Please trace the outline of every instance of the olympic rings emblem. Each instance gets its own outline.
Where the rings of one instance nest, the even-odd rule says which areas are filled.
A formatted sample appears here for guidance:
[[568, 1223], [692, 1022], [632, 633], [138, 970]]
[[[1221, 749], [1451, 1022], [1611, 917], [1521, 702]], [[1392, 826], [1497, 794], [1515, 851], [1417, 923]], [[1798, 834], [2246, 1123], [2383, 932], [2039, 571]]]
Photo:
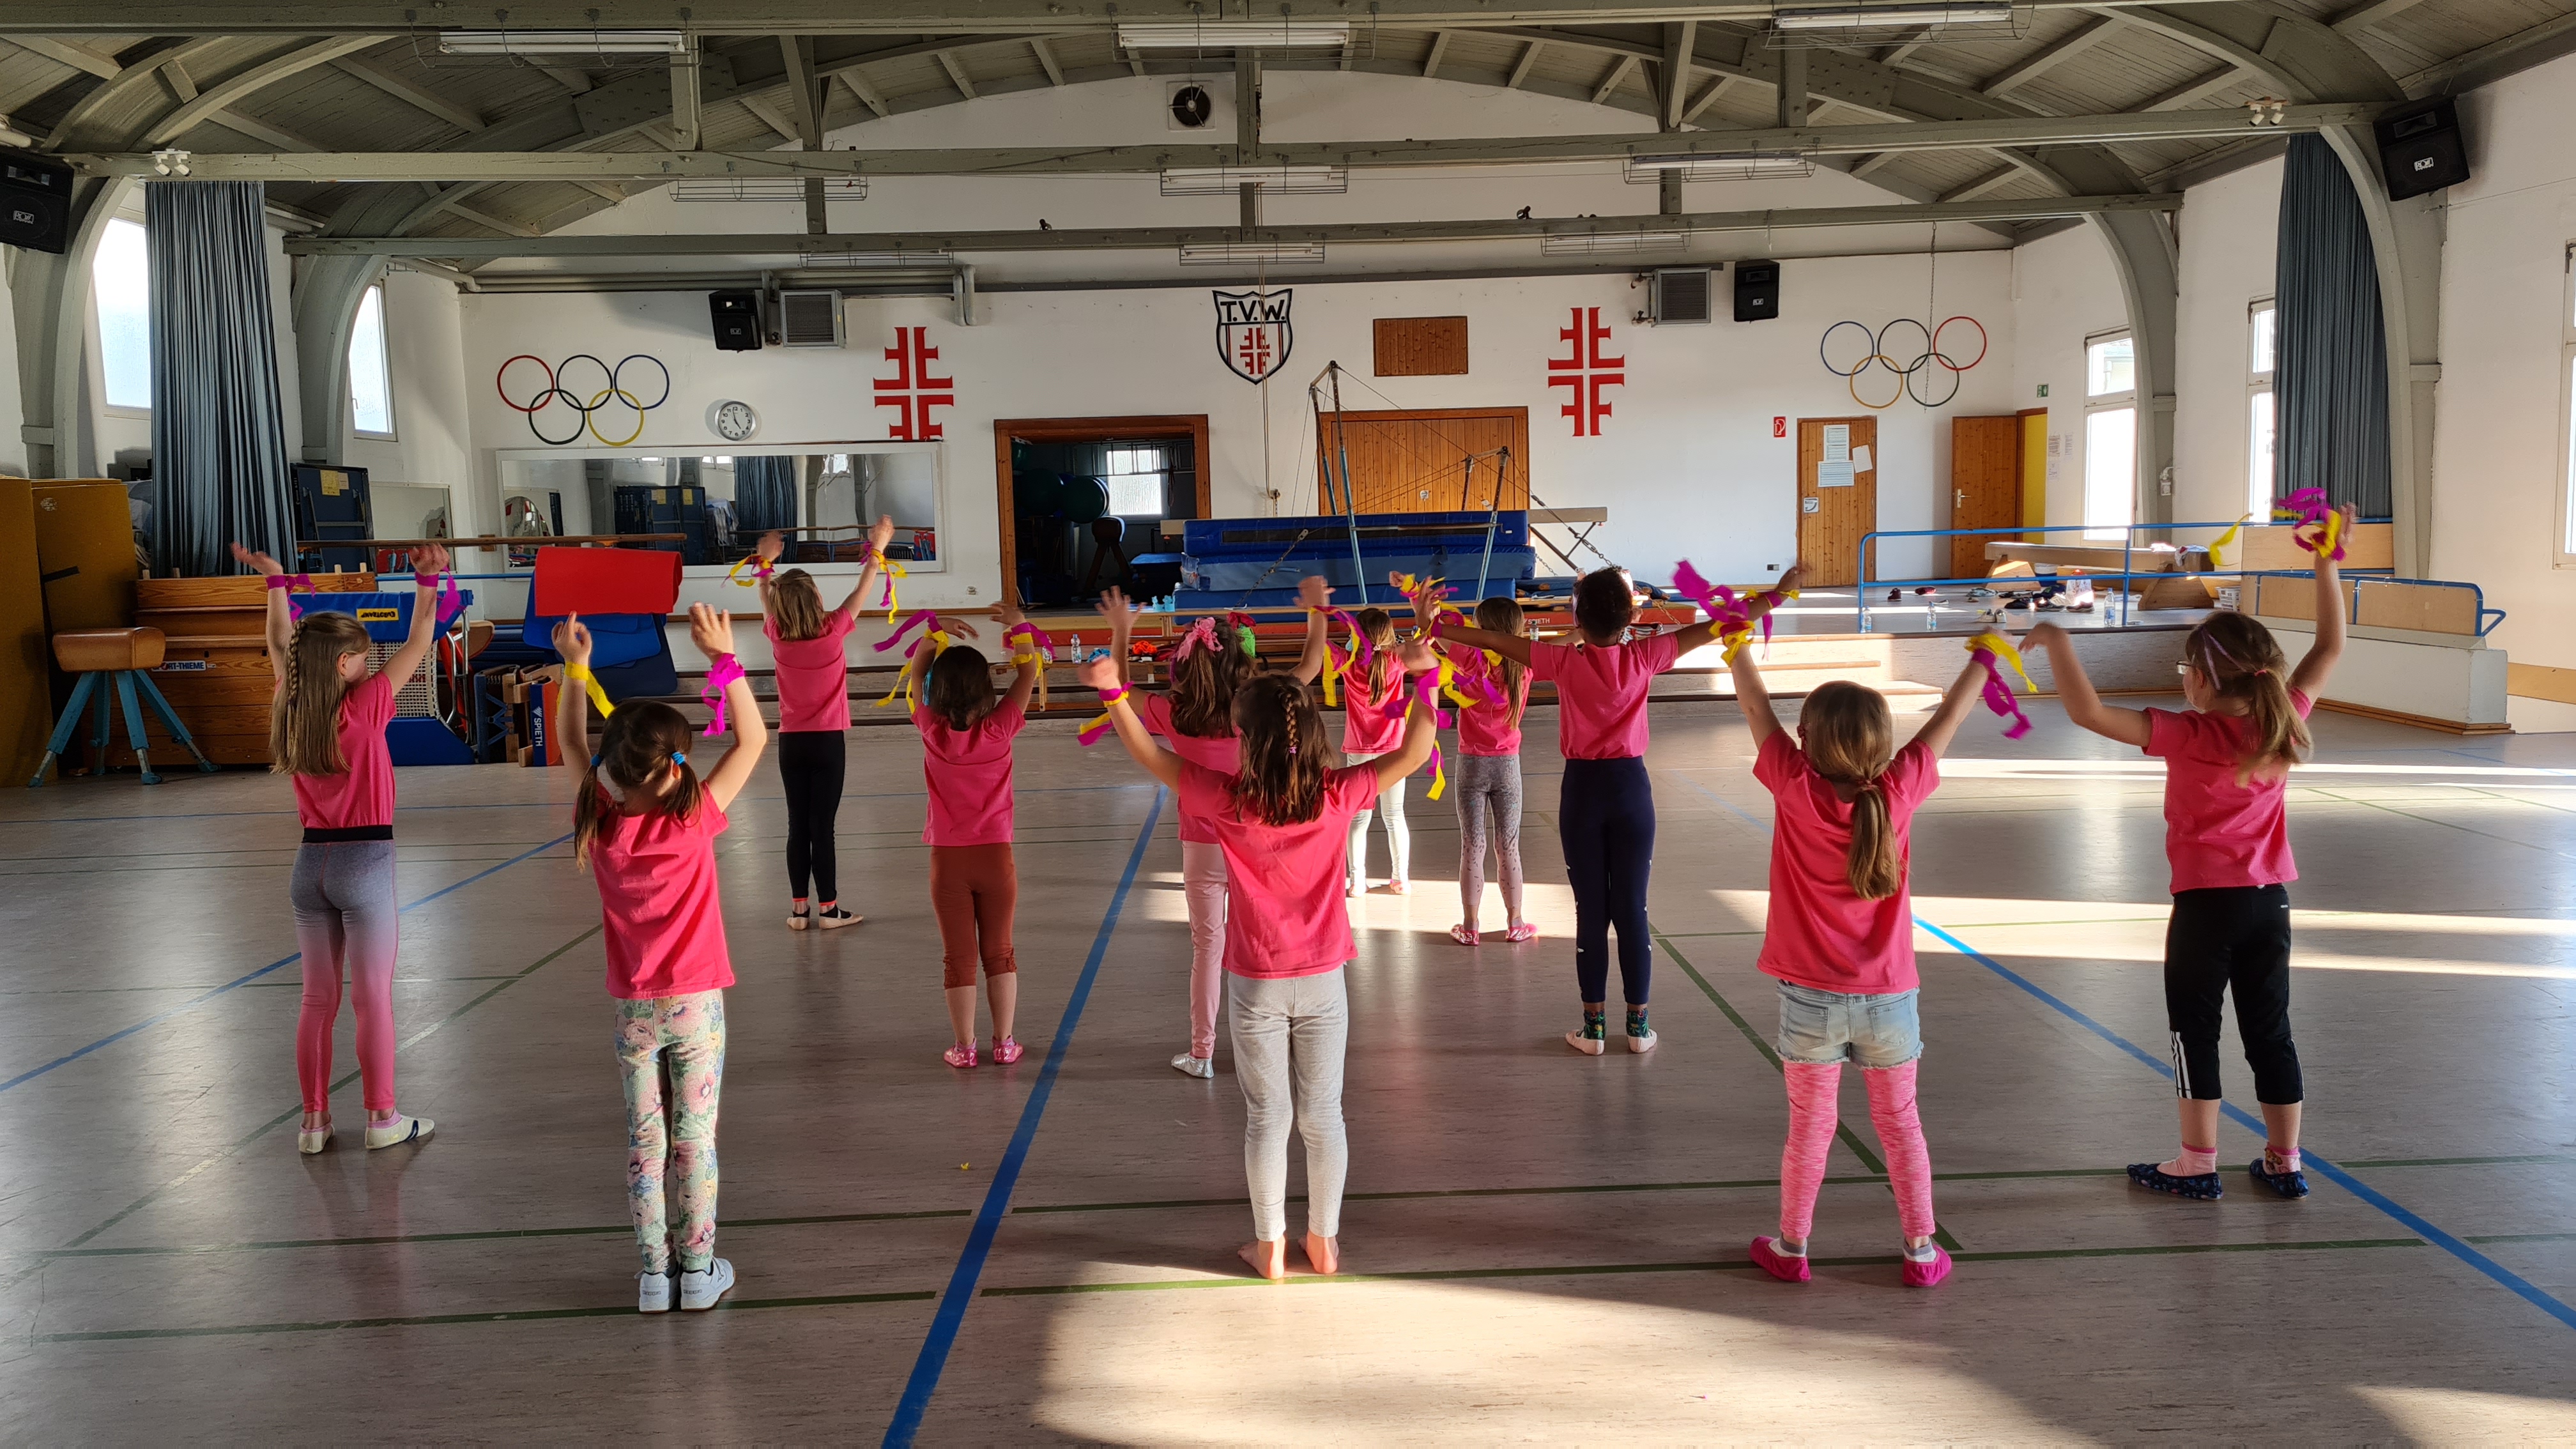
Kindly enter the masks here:
[[[560, 446], [577, 442], [585, 431], [604, 446], [621, 447], [636, 441], [645, 427], [645, 414], [669, 400], [672, 380], [665, 364], [648, 354], [630, 354], [613, 367], [591, 354], [574, 354], [553, 365], [532, 354], [520, 354], [505, 361], [496, 372], [496, 390], [504, 404], [526, 416], [533, 435], [546, 444]], [[661, 372], [662, 389], [655, 399], [647, 403], [622, 386], [623, 368], [637, 362], [649, 363]], [[612, 439], [599, 431], [596, 415], [613, 400], [634, 414], [634, 428], [623, 437]], [[509, 369], [524, 362], [540, 368], [544, 386], [525, 394], [526, 402], [514, 399], [508, 377]], [[549, 436], [538, 419], [560, 408], [572, 411], [580, 419], [561, 437]], [[586, 363], [597, 370], [597, 379], [583, 378], [580, 390], [566, 385], [575, 379], [575, 365]], [[601, 384], [594, 389], [587, 384], [594, 380]]]
[[[1847, 388], [1856, 403], [1871, 410], [1882, 410], [1909, 396], [1924, 407], [1940, 407], [1954, 399], [1961, 385], [1959, 375], [1981, 363], [1989, 350], [1988, 335], [1980, 322], [1966, 315], [1953, 315], [1933, 327], [1911, 317], [1896, 318], [1874, 331], [1859, 321], [1845, 320], [1831, 325], [1819, 339], [1819, 359], [1828, 371], [1847, 379]], [[1878, 402], [1860, 396], [1857, 378], [1872, 367], [1882, 368], [1897, 380], [1889, 398]], [[1943, 342], [1952, 325], [1975, 329], [1978, 343], [1974, 356], [1962, 361]], [[1849, 366], [1838, 366], [1833, 357], [1837, 332], [1847, 328], [1857, 331], [1860, 345], [1866, 347]], [[1938, 389], [1937, 377], [1947, 373], [1950, 387], [1936, 396], [1926, 395]], [[1903, 338], [1899, 328], [1914, 327], [1917, 338]], [[1853, 356], [1852, 344], [1845, 343], [1842, 355]], [[1956, 340], [1964, 352], [1965, 332]]]

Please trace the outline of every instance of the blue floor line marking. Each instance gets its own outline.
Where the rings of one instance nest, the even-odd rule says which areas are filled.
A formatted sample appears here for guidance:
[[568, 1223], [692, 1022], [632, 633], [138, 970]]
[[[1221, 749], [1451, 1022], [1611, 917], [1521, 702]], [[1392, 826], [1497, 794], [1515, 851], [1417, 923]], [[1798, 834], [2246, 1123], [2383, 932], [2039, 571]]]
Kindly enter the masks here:
[[[2302, 1151], [2302, 1161], [2339, 1186], [2419, 1234], [2563, 1324], [2576, 1329], [2576, 1310], [2358, 1179], [2319, 1154]], [[1982, 953], [1918, 914], [1912, 917], [1916, 926], [1983, 966], [2167, 1079], [2173, 1080], [2173, 1068], [2081, 1010]], [[2261, 1136], [2266, 1133], [2261, 1118], [2223, 1100], [2220, 1109], [2231, 1120]], [[1675, 776], [1749, 823], [1771, 828], [1686, 775]]]
[[[159, 1014], [111, 1034], [59, 1058], [0, 1083], [0, 1092], [5, 1092], [117, 1042], [188, 1011], [300, 960], [300, 950]], [[398, 908], [398, 915], [408, 913], [453, 892], [571, 840], [568, 833]]]
[[1159, 786], [1057, 1028], [1044, 1063], [947, 1286], [883, 1441], [891, 1449], [906, 1449], [917, 1435], [974, 1293], [1039, 1124], [1146, 849], [1152, 839], [1165, 795]]
[[[2566, 1326], [2576, 1329], [2576, 1310], [2350, 1174], [2346, 1170], [2312, 1152], [2302, 1152], [2303, 1165], [2315, 1169], [2331, 1181], [2438, 1246]], [[2173, 1077], [2172, 1068], [2082, 1012], [1971, 947], [1952, 934], [1916, 915], [1914, 924], [2142, 1062], [2170, 1081]], [[2220, 1111], [2230, 1120], [2262, 1137], [2266, 1130], [2261, 1118], [2223, 1100]]]

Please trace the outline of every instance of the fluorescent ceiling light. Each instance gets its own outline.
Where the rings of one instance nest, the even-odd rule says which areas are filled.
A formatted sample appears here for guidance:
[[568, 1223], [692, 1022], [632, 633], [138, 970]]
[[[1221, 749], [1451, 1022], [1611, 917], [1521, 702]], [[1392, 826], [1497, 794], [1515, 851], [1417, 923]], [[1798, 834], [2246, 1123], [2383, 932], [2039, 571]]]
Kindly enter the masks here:
[[1168, 196], [1234, 195], [1243, 184], [1258, 184], [1269, 194], [1345, 194], [1348, 189], [1348, 168], [1333, 166], [1282, 166], [1262, 167], [1172, 168], [1161, 173], [1161, 195]]
[[937, 249], [911, 252], [807, 252], [800, 255], [800, 267], [817, 270], [846, 269], [883, 270], [887, 269], [952, 270], [953, 261], [949, 253]]
[[1324, 263], [1326, 256], [1325, 244], [1320, 242], [1300, 243], [1268, 242], [1224, 242], [1181, 245], [1178, 250], [1179, 263], [1186, 265], [1237, 265], [1257, 263], [1271, 265], [1311, 265]]
[[1330, 47], [1347, 45], [1353, 27], [1347, 21], [1282, 21], [1229, 21], [1123, 24], [1117, 27], [1117, 44], [1123, 49], [1252, 49]]
[[1777, 10], [1772, 17], [1773, 28], [1783, 31], [1831, 30], [1899, 25], [1932, 26], [2009, 23], [2013, 13], [2009, 0], [1962, 0], [1958, 3], [1904, 3], [1884, 5], [1857, 5]]
[[1626, 163], [1626, 179], [1633, 183], [1656, 182], [1665, 174], [1677, 174], [1687, 181], [1737, 180], [1812, 177], [1815, 167], [1812, 158], [1800, 152], [1730, 152], [1695, 155], [1648, 156], [1630, 157]]
[[1681, 250], [1687, 246], [1689, 233], [1678, 230], [1551, 233], [1542, 237], [1542, 255], [1558, 256], [1620, 255], [1653, 251]]
[[663, 31], [446, 31], [439, 34], [439, 48], [443, 53], [462, 55], [562, 54], [680, 54], [687, 45], [683, 31]]
[[[805, 179], [791, 176], [685, 178], [673, 181], [668, 188], [674, 202], [801, 202], [807, 193]], [[867, 178], [858, 176], [820, 177], [827, 200], [865, 200], [868, 194]]]

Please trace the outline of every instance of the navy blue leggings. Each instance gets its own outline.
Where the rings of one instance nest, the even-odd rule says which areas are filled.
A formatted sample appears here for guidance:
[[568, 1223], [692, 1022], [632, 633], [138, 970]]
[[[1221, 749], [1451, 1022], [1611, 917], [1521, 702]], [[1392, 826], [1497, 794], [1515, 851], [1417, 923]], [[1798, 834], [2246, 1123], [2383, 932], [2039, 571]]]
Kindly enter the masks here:
[[1576, 963], [1582, 1002], [1605, 1002], [1609, 930], [1617, 927], [1619, 964], [1626, 1002], [1635, 1007], [1648, 1003], [1652, 960], [1647, 895], [1656, 824], [1650, 780], [1642, 758], [1567, 759], [1561, 785], [1558, 830], [1577, 910]]

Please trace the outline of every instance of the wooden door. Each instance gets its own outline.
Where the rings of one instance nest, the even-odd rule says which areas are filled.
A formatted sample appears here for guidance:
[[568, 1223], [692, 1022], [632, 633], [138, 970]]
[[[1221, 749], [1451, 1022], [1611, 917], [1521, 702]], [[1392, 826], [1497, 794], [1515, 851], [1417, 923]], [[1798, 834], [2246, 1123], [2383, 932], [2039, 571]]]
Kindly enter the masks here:
[[[1527, 408], [1324, 412], [1319, 415], [1319, 512], [1341, 512], [1345, 450], [1348, 476], [1361, 513], [1399, 513], [1485, 510], [1495, 506], [1498, 483], [1502, 509], [1529, 508]], [[1508, 447], [1508, 461], [1498, 455]]]
[[[2019, 464], [2021, 483], [2021, 520], [2026, 530], [2037, 530], [2047, 524], [2048, 449], [2048, 411], [2042, 408], [2024, 410], [2017, 415], [2020, 423]], [[2034, 531], [2025, 531], [2024, 542], [2042, 542], [2047, 535]]]
[[1811, 584], [1848, 587], [1859, 581], [1860, 541], [1876, 524], [1876, 421], [1875, 417], [1800, 418], [1798, 425], [1799, 558]]
[[1991, 533], [1950, 538], [1947, 574], [1955, 578], [1982, 578], [1989, 572], [1984, 549], [1990, 541], [2008, 541], [2022, 523], [2019, 464], [2020, 421], [2015, 415], [1954, 417], [1951, 422], [1951, 476], [1953, 492], [1950, 529], [1996, 529]]

